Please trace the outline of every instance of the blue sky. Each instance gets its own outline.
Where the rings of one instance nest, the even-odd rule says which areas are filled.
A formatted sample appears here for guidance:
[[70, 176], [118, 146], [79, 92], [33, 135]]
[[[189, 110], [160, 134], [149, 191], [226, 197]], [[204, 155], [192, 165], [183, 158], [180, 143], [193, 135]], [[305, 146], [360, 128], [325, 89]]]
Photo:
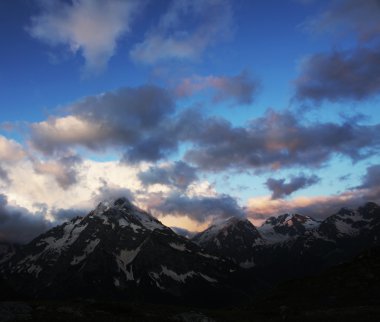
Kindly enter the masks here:
[[1, 210], [8, 224], [0, 228], [0, 238], [13, 238], [18, 226], [33, 233], [79, 212], [85, 212], [101, 200], [124, 194], [168, 224], [199, 231], [214, 220], [231, 216], [247, 216], [256, 224], [268, 216], [289, 212], [300, 212], [322, 218], [344, 205], [355, 207], [366, 201], [379, 201], [379, 180], [380, 114], [379, 109], [380, 75], [380, 7], [375, 0], [358, 1], [290, 0], [283, 1], [175, 0], [71, 0], [16, 0], [0, 2], [0, 38], [3, 44], [0, 58], [0, 178]]

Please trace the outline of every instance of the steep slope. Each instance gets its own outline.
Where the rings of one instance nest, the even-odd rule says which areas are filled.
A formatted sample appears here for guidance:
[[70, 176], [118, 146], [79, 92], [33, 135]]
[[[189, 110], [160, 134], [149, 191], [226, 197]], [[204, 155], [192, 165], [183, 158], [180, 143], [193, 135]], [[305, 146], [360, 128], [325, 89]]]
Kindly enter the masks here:
[[[369, 202], [355, 210], [343, 208], [337, 213], [329, 217], [322, 222], [318, 230], [319, 233], [327, 238], [334, 239], [341, 239], [361, 236], [374, 233], [380, 229], [380, 208], [377, 204]], [[376, 233], [375, 235], [372, 237], [376, 237]]]
[[256, 228], [247, 219], [243, 219], [232, 217], [218, 224], [212, 226], [193, 237], [192, 241], [211, 253], [227, 258], [233, 261], [242, 268], [250, 268], [254, 266], [253, 247], [264, 242]]
[[204, 295], [220, 293], [231, 266], [226, 260], [207, 254], [196, 245], [175, 233], [152, 216], [131, 204], [127, 199], [122, 198], [110, 203], [102, 203], [84, 218], [78, 217], [60, 226], [54, 228], [35, 239], [3, 265], [2, 270], [12, 287], [36, 298], [93, 297], [109, 297], [151, 296], [191, 298], [193, 291], [202, 289]]
[[21, 248], [21, 245], [12, 243], [10, 243], [3, 241], [4, 242], [0, 242], [0, 264], [8, 260], [15, 254], [17, 250]]

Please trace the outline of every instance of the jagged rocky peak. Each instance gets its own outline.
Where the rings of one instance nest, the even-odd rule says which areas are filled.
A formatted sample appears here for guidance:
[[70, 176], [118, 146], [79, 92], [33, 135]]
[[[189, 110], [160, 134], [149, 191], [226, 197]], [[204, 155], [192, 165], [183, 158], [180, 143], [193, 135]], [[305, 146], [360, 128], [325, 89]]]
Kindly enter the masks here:
[[176, 234], [151, 215], [135, 206], [125, 198], [120, 198], [101, 203], [85, 217], [79, 217], [49, 230], [32, 241], [0, 267], [4, 274], [16, 290], [20, 290], [33, 297], [64, 297], [73, 295], [90, 296], [132, 296], [133, 292], [144, 295], [158, 293], [170, 296], [180, 296], [191, 293], [194, 285], [210, 291], [223, 284], [229, 271], [235, 266], [221, 258], [209, 254], [187, 239]]
[[357, 235], [366, 230], [373, 230], [373, 228], [380, 226], [380, 207], [375, 203], [369, 202], [355, 210], [348, 208], [341, 208], [337, 213], [330, 216], [324, 220], [319, 228], [320, 233], [330, 238], [336, 238], [334, 237], [345, 238]]
[[98, 204], [94, 211], [94, 214], [101, 214], [111, 209], [116, 209], [133, 210], [138, 207], [136, 207], [125, 197], [119, 197], [119, 198], [108, 200], [103, 201]]
[[304, 224], [307, 225], [315, 223], [319, 222], [318, 221], [309, 216], [302, 215], [298, 214], [285, 214], [275, 217], [271, 217], [266, 220], [264, 224], [277, 225], [282, 225], [291, 226], [296, 223]]
[[377, 204], [373, 202], [368, 202], [363, 206], [358, 208], [358, 211], [364, 215], [371, 215], [379, 212], [380, 210], [380, 206]]
[[313, 230], [319, 228], [320, 222], [311, 217], [298, 214], [284, 214], [277, 217], [271, 217], [266, 220], [258, 229], [261, 234], [266, 241], [270, 243], [282, 242], [290, 238], [296, 237], [303, 234], [308, 231]]

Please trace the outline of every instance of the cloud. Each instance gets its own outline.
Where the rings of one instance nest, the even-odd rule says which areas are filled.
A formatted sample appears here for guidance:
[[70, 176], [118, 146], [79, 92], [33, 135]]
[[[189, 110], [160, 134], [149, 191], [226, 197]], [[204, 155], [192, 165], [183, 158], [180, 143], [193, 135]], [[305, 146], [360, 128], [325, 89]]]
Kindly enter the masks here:
[[335, 0], [330, 2], [326, 10], [321, 14], [314, 18], [308, 20], [304, 25], [310, 32], [319, 33], [350, 34], [355, 33], [361, 42], [367, 42], [379, 37], [380, 31], [379, 21], [380, 19], [380, 4], [378, 0], [368, 0], [359, 2], [356, 0]]
[[27, 209], [10, 205], [7, 198], [4, 194], [0, 194], [0, 240], [10, 242], [24, 243], [29, 241], [36, 236], [51, 227], [51, 224], [46, 220], [42, 214], [32, 214]]
[[55, 222], [58, 223], [68, 221], [76, 217], [83, 217], [89, 213], [89, 210], [85, 209], [81, 209], [71, 208], [68, 209], [60, 208], [58, 209], [52, 209], [51, 214], [54, 218]]
[[372, 125], [362, 125], [350, 122], [336, 123], [322, 123], [318, 122], [303, 124], [299, 118], [289, 111], [279, 112], [268, 110], [264, 116], [251, 121], [247, 127], [233, 127], [227, 120], [216, 118], [205, 118], [195, 113], [187, 115], [186, 119], [190, 126], [182, 128], [186, 137], [195, 144], [186, 152], [185, 159], [189, 162], [194, 164], [203, 170], [212, 171], [219, 171], [229, 169], [248, 170], [246, 169], [266, 170], [299, 166], [310, 168], [320, 167], [335, 155], [343, 155], [355, 161], [363, 159], [378, 152], [380, 144], [377, 133], [380, 129], [380, 124]]
[[380, 94], [380, 80], [378, 76], [380, 72], [380, 47], [368, 48], [359, 47], [358, 49], [343, 51], [337, 51], [330, 53], [321, 53], [312, 55], [305, 59], [301, 66], [300, 76], [295, 80], [296, 92], [296, 98], [300, 100], [309, 99], [318, 102], [328, 100], [333, 102], [337, 101], [352, 100], [360, 101]]
[[276, 179], [270, 178], [265, 182], [269, 190], [272, 191], [272, 199], [279, 199], [290, 195], [294, 192], [299, 190], [310, 186], [316, 184], [321, 179], [314, 175], [310, 176], [306, 176], [302, 174], [302, 175], [291, 177], [290, 181], [286, 184], [286, 179]]
[[210, 196], [190, 196], [174, 193], [163, 199], [160, 204], [156, 205], [155, 210], [167, 215], [186, 216], [201, 223], [210, 220], [216, 220], [222, 218], [226, 218], [234, 216], [239, 217], [245, 217], [244, 209], [240, 207], [235, 199], [228, 195]]
[[0, 180], [2, 180], [4, 182], [8, 184], [10, 183], [10, 179], [8, 173], [4, 168], [0, 166]]
[[189, 78], [185, 78], [175, 89], [177, 96], [182, 97], [192, 96], [195, 93], [209, 89], [214, 89], [214, 95], [213, 97], [215, 102], [232, 100], [234, 102], [238, 104], [251, 104], [259, 88], [259, 81], [252, 79], [248, 72], [244, 71], [235, 76], [206, 76], [208, 77], [194, 76]]
[[198, 179], [197, 174], [196, 168], [190, 166], [182, 161], [177, 161], [173, 163], [165, 164], [158, 166], [152, 166], [147, 170], [139, 173], [138, 177], [145, 186], [150, 185], [156, 184], [160, 184], [172, 186], [181, 189], [185, 189], [194, 181]]
[[170, 227], [174, 232], [189, 239], [193, 237], [196, 233], [197, 232], [193, 232], [188, 230], [184, 228], [178, 227]]
[[58, 160], [42, 162], [37, 159], [34, 159], [34, 168], [37, 173], [51, 175], [55, 178], [57, 182], [63, 189], [67, 189], [78, 182], [78, 171], [77, 166], [82, 163], [82, 158], [77, 155], [67, 155], [59, 158]]
[[95, 202], [97, 204], [104, 201], [116, 200], [116, 199], [124, 197], [128, 199], [129, 201], [133, 202], [135, 198], [133, 193], [129, 188], [120, 186], [120, 185], [110, 182], [109, 182], [104, 179], [101, 180], [101, 185], [97, 190], [97, 191], [93, 193], [92, 198]]
[[324, 219], [330, 215], [336, 213], [341, 207], [356, 208], [369, 201], [380, 203], [380, 165], [372, 165], [368, 167], [360, 185], [351, 188], [341, 193], [329, 196], [313, 196], [309, 197], [301, 196], [289, 200], [283, 199], [274, 199], [267, 196], [252, 198], [248, 201], [247, 212], [248, 216], [255, 220], [264, 220], [268, 217], [286, 213], [298, 213], [311, 216], [317, 219]]
[[[269, 217], [287, 213], [296, 213], [310, 216], [316, 219], [323, 219], [335, 213], [342, 207], [355, 208], [373, 199], [368, 199], [367, 195], [363, 194], [359, 191], [349, 191], [344, 193], [336, 195], [328, 196], [298, 197], [290, 200], [282, 199], [272, 199], [269, 197], [263, 197], [251, 198], [248, 202], [247, 211], [248, 217], [257, 220], [264, 220]], [[377, 201], [380, 200], [378, 195]]]
[[360, 101], [380, 94], [380, 81], [378, 76], [380, 71], [380, 49], [379, 45], [380, 39], [380, 4], [378, 0], [368, 0], [359, 2], [355, 0], [335, 0], [330, 2], [325, 11], [321, 14], [306, 21], [302, 26], [308, 31], [314, 33], [330, 33], [341, 36], [349, 36], [358, 42], [355, 47], [345, 50], [336, 50], [330, 53], [317, 53], [305, 58], [300, 68], [300, 75], [295, 81], [297, 99], [302, 100], [308, 99], [318, 102], [325, 100], [334, 102], [338, 101], [353, 100]]
[[72, 148], [84, 147], [96, 152], [102, 152], [113, 149], [123, 153], [122, 162], [128, 164], [137, 164], [142, 161], [154, 162], [165, 159], [178, 150], [179, 145], [184, 144], [184, 160], [204, 170], [211, 171], [256, 169], [263, 170], [300, 166], [307, 168], [319, 167], [336, 155], [343, 155], [355, 161], [361, 160], [379, 151], [380, 141], [377, 134], [380, 129], [380, 124], [362, 125], [360, 119], [355, 120], [351, 119], [337, 123], [307, 122], [288, 110], [281, 112], [269, 110], [263, 116], [252, 120], [245, 126], [234, 126], [226, 119], [206, 116], [198, 109], [176, 110], [175, 101], [168, 91], [156, 86], [143, 86], [136, 88], [123, 88], [116, 91], [88, 97], [67, 107], [65, 112], [69, 115], [58, 117], [52, 117], [48, 120], [30, 125], [31, 145], [49, 156], [67, 154]]
[[192, 60], [198, 58], [207, 47], [215, 43], [220, 39], [228, 37], [232, 31], [232, 9], [228, 0], [178, 0], [172, 1], [167, 12], [161, 16], [158, 25], [146, 34], [144, 41], [136, 45], [129, 54], [134, 60], [150, 64], [171, 59], [188, 59]]
[[22, 146], [13, 140], [8, 139], [0, 135], [0, 161], [7, 162], [13, 162], [18, 161], [22, 159], [27, 155], [22, 147]]
[[31, 23], [27, 30], [31, 36], [52, 46], [63, 45], [75, 54], [80, 52], [85, 60], [85, 68], [86, 72], [98, 72], [104, 69], [108, 61], [114, 54], [116, 50], [118, 40], [126, 33], [130, 30], [130, 25], [133, 18], [134, 14], [143, 1], [125, 0], [76, 0], [72, 1], [52, 0], [54, 1], [40, 0], [41, 12], [31, 18]]
[[103, 151], [111, 147], [126, 148], [124, 160], [135, 162], [142, 160], [155, 161], [163, 157], [165, 152], [177, 149], [177, 141], [168, 133], [170, 124], [169, 117], [175, 112], [175, 104], [170, 95], [166, 90], [153, 86], [142, 86], [137, 88], [123, 88], [116, 91], [88, 97], [67, 107], [66, 111], [69, 115], [61, 117], [54, 117], [42, 122], [32, 124], [30, 128], [32, 145], [37, 149], [49, 155], [62, 151], [66, 151], [75, 146], [82, 146], [94, 151]]
[[380, 165], [372, 165], [367, 168], [366, 173], [363, 177], [363, 180], [361, 185], [356, 188], [367, 189], [377, 189], [380, 195]]

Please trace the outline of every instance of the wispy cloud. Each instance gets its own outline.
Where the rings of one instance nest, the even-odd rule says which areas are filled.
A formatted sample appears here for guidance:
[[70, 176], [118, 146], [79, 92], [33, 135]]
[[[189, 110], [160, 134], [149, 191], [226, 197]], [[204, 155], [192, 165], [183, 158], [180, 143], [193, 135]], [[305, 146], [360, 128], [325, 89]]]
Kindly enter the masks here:
[[376, 0], [367, 0], [363, 1], [351, 0], [334, 0], [329, 2], [325, 11], [315, 17], [308, 19], [303, 25], [308, 32], [317, 33], [326, 33], [343, 36], [347, 36], [354, 33], [360, 42], [367, 42], [379, 37], [380, 31], [379, 21], [380, 19], [380, 3]]
[[258, 81], [252, 78], [250, 74], [246, 71], [242, 71], [240, 74], [233, 76], [208, 76], [204, 77], [200, 76], [195, 76], [183, 79], [182, 82], [174, 89], [178, 97], [187, 97], [209, 89], [214, 90], [213, 99], [215, 102], [224, 101], [232, 101], [238, 104], [251, 104], [257, 94], [260, 85]]
[[72, 1], [52, 0], [53, 1], [39, 0], [41, 8], [40, 13], [32, 17], [30, 26], [27, 29], [31, 36], [48, 44], [53, 46], [64, 45], [74, 54], [79, 53], [85, 58], [85, 73], [96, 73], [102, 71], [106, 66], [108, 61], [116, 51], [117, 41], [128, 31], [135, 12], [141, 5], [144, 1], [128, 0], [76, 0]]
[[232, 30], [232, 9], [228, 0], [177, 0], [172, 1], [167, 12], [161, 16], [158, 25], [147, 33], [143, 42], [137, 44], [130, 53], [131, 57], [136, 61], [152, 64], [170, 59], [188, 59], [192, 60], [198, 58], [208, 46], [213, 44], [231, 34]]
[[[378, 76], [380, 71], [380, 49], [379, 45], [380, 39], [380, 3], [376, 0], [357, 1], [353, 0], [334, 0], [329, 3], [323, 13], [306, 21], [303, 25], [308, 32], [338, 35], [341, 39], [348, 37], [350, 43], [357, 41], [351, 48], [335, 50], [331, 52], [312, 54], [305, 58], [300, 67], [300, 75], [295, 81], [296, 92], [295, 97], [300, 100], [308, 99], [319, 103], [325, 100], [334, 102], [351, 100], [358, 101], [370, 98], [380, 94], [380, 81]], [[334, 47], [343, 48], [335, 45]]]

